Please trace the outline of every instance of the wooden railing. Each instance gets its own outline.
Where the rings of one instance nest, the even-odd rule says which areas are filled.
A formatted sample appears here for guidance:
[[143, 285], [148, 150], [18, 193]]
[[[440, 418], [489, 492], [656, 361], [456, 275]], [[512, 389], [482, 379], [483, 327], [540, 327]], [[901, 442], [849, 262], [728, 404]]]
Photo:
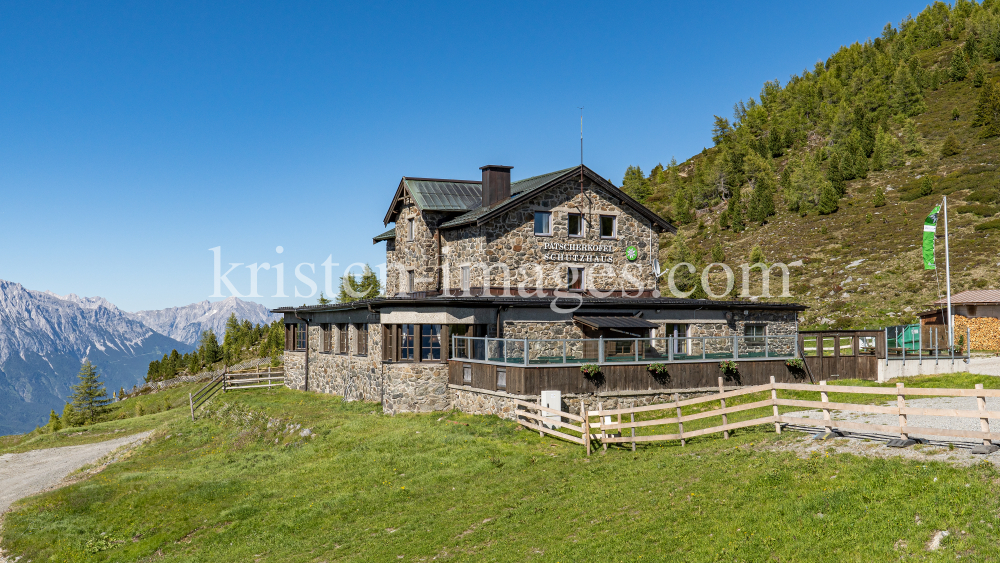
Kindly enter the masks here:
[[189, 400], [190, 412], [192, 421], [195, 421], [195, 410], [201, 406], [211, 398], [219, 391], [225, 388], [226, 373], [224, 369], [223, 372], [215, 377], [204, 386], [193, 394], [189, 392]]
[[[988, 446], [1000, 439], [1000, 432], [990, 432], [989, 419], [1000, 419], [1000, 411], [986, 411], [986, 397], [1000, 397], [1000, 389], [984, 389], [980, 383], [973, 389], [934, 388], [906, 388], [903, 383], [897, 383], [896, 388], [832, 385], [822, 380], [818, 385], [808, 384], [776, 383], [772, 376], [770, 383], [736, 390], [725, 391], [719, 378], [720, 393], [682, 400], [676, 393], [672, 402], [624, 408], [584, 410], [578, 415], [519, 400], [512, 400], [517, 406], [516, 420], [528, 428], [586, 446], [589, 456], [592, 440], [598, 440], [605, 450], [612, 444], [631, 444], [633, 452], [639, 442], [680, 441], [682, 446], [690, 438], [721, 433], [727, 440], [731, 430], [773, 423], [776, 433], [781, 433], [783, 424], [825, 428], [827, 432], [841, 429], [898, 435], [905, 441], [913, 434], [980, 439]], [[975, 398], [977, 408], [969, 410], [907, 407], [907, 396], [960, 397]], [[912, 416], [979, 418], [980, 430], [969, 430], [910, 426], [907, 417]], [[831, 410], [894, 415], [898, 417], [898, 426], [831, 419]], [[829, 393], [879, 395], [896, 398], [896, 405], [889, 406], [829, 401]], [[780, 407], [822, 411], [822, 419], [797, 417], [781, 414]], [[729, 415], [770, 407], [770, 415], [729, 423]], [[778, 397], [778, 391], [802, 391], [819, 393], [820, 401], [783, 398]], [[727, 399], [769, 392], [770, 398], [727, 407]], [[685, 431], [685, 423], [719, 416], [722, 424]], [[683, 414], [682, 408], [717, 402], [719, 406], [702, 412]], [[637, 435], [636, 430], [671, 425], [671, 431]], [[637, 421], [637, 415], [647, 415], [652, 412], [656, 418]], [[670, 416], [657, 416], [665, 410]], [[552, 426], [575, 434], [556, 430]], [[622, 420], [623, 415], [629, 416], [627, 421]]]
[[230, 390], [277, 387], [284, 385], [284, 370], [273, 370], [269, 366], [266, 371], [257, 370], [253, 371], [227, 373], [224, 389], [226, 391]]

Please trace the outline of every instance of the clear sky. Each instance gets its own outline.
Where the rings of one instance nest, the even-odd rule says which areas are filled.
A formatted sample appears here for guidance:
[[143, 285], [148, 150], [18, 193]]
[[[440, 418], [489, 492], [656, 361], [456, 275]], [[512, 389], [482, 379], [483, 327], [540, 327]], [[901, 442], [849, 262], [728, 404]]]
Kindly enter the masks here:
[[[879, 36], [883, 25], [920, 12], [925, 2], [842, 0], [838, 2], [503, 2], [357, 2], [7, 2], [0, 3], [0, 277], [34, 289], [105, 297], [127, 311], [185, 305], [213, 295], [213, 247], [221, 247], [222, 273], [233, 263], [284, 263], [285, 298], [276, 297], [275, 270], [260, 271], [258, 302], [271, 306], [315, 303], [315, 297], [293, 297], [310, 291], [293, 273], [300, 262], [322, 290], [325, 259], [339, 264], [384, 262], [384, 244], [372, 245], [400, 176], [478, 179], [482, 164], [512, 165], [515, 180], [579, 163], [579, 106], [585, 106], [585, 163], [619, 185], [628, 164], [646, 170], [675, 156], [680, 162], [709, 144], [713, 114], [730, 117], [734, 102], [757, 95], [764, 81], [801, 72], [845, 44]], [[241, 294], [249, 293], [249, 271], [241, 265], [228, 277]]]

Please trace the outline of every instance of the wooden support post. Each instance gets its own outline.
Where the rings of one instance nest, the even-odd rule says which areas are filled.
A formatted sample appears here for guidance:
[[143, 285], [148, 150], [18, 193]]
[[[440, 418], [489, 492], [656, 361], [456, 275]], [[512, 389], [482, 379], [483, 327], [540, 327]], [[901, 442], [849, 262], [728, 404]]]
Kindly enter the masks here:
[[[823, 412], [823, 416], [825, 429], [827, 433], [832, 432], [832, 424], [831, 419], [830, 410], [824, 407]], [[829, 401], [827, 392], [825, 390], [821, 390], [821, 401], [824, 403], [828, 403]], [[820, 384], [824, 389], [827, 385], [827, 380], [821, 380]]]
[[780, 423], [778, 419], [779, 415], [779, 411], [777, 403], [777, 391], [775, 387], [775, 376], [770, 376], [771, 390], [771, 395], [773, 407], [773, 413], [775, 420], [775, 430], [777, 434], [781, 434], [781, 428]]
[[591, 452], [591, 439], [589, 423], [589, 418], [583, 397], [581, 395], [581, 416], [583, 419], [582, 423], [583, 437], [586, 448], [586, 453], [589, 458]]
[[[539, 409], [538, 414], [544, 417], [544, 412]], [[539, 399], [539, 406], [543, 406], [541, 396]], [[542, 421], [538, 421], [539, 426], [544, 426], [544, 422]], [[540, 437], [544, 437], [544, 433], [541, 431], [539, 431], [539, 435]]]
[[897, 406], [900, 410], [898, 419], [901, 432], [901, 438], [904, 440], [908, 440], [909, 438], [905, 428], [907, 424], [907, 416], [903, 413], [901, 409], [905, 408], [905, 397], [903, 393], [904, 384], [900, 382], [896, 384], [897, 390]]
[[189, 401], [191, 416], [191, 420], [194, 421], [193, 401], [191, 392], [190, 394], [189, 392]]
[[599, 402], [598, 406], [599, 416], [599, 423], [600, 427], [603, 450], [606, 451], [607, 449], [607, 444], [606, 440], [607, 436], [605, 432], [604, 425], [604, 415], [602, 414], [603, 410], [603, 404]]
[[[981, 396], [977, 396], [977, 403], [978, 409], [981, 413], [985, 413], [986, 409], [986, 402], [985, 395]], [[989, 421], [988, 417], [983, 416], [980, 418], [981, 426], [981, 430], [988, 433], [990, 432]], [[991, 440], [988, 438], [983, 438], [983, 445], [988, 446], [992, 444]], [[983, 384], [976, 384], [975, 389], [983, 389]]]
[[683, 436], [683, 424], [680, 420], [681, 414], [681, 408], [679, 404], [679, 394], [674, 393], [674, 397], [676, 406], [676, 411], [678, 419], [678, 433], [680, 437], [682, 447], [685, 446], [685, 440]]
[[[720, 394], [724, 393], [724, 378], [720, 376], [718, 380]], [[720, 401], [720, 405], [722, 409], [726, 409], [726, 399], [721, 397]], [[722, 418], [722, 423], [724, 427], [728, 424], [727, 415], [723, 413]], [[724, 439], [729, 439], [729, 433], [728, 429], [723, 431]]]
[[[635, 452], [636, 450], [636, 443], [634, 439], [635, 437], [635, 428], [634, 426], [630, 428], [631, 432], [632, 442], [632, 451]], [[635, 419], [634, 413], [630, 413], [630, 420], [634, 425]]]

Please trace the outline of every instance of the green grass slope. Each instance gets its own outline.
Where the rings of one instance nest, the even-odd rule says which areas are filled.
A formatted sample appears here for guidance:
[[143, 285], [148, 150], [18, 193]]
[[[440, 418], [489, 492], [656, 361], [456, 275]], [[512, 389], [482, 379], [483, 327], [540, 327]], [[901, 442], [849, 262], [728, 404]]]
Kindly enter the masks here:
[[[228, 394], [212, 401], [210, 414], [193, 423], [181, 416], [161, 420], [155, 438], [127, 458], [80, 482], [21, 502], [5, 517], [3, 549], [32, 561], [635, 561], [877, 561], [915, 556], [927, 561], [954, 560], [957, 555], [979, 561], [995, 560], [999, 473], [990, 463], [963, 468], [940, 462], [870, 459], [836, 453], [803, 458], [766, 449], [803, 435], [760, 427], [736, 432], [728, 442], [715, 436], [691, 440], [685, 448], [673, 443], [584, 455], [582, 447], [539, 436], [495, 417], [433, 414], [384, 416], [376, 405], [281, 389]], [[940, 551], [926, 552], [924, 546], [936, 529], [952, 531]], [[971, 384], [985, 378], [962, 376], [924, 381], [924, 385]]]

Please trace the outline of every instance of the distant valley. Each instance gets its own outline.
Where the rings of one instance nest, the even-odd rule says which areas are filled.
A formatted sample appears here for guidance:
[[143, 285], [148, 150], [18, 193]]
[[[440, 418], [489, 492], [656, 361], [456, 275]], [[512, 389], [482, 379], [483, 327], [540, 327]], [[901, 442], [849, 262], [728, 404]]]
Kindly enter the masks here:
[[125, 312], [101, 297], [60, 296], [50, 292], [30, 290], [15, 282], [0, 280], [0, 425], [0, 435], [26, 432], [45, 422], [51, 409], [61, 410], [75, 383], [82, 359], [88, 359], [97, 366], [109, 393], [122, 387], [129, 388], [144, 378], [149, 363], [176, 348], [181, 353], [193, 350], [202, 331], [212, 329], [221, 337], [227, 318], [232, 314], [255, 323], [270, 323], [274, 318], [264, 306], [232, 297], [215, 303], [204, 302], [157, 311]]

